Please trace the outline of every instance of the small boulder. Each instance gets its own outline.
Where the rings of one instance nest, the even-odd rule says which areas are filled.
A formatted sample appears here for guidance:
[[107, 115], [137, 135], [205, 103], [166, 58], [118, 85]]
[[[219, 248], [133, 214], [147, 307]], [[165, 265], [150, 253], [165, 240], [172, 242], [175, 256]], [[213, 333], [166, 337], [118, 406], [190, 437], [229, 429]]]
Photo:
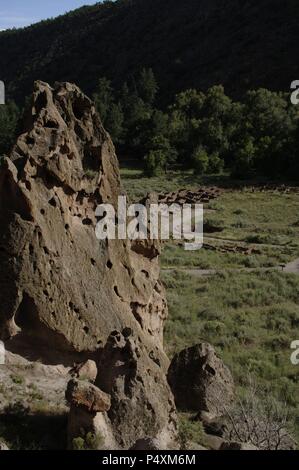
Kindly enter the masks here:
[[225, 442], [221, 445], [220, 450], [228, 450], [247, 451], [255, 451], [260, 450], [252, 444], [250, 443], [230, 442]]
[[96, 363], [92, 360], [88, 360], [85, 362], [77, 365], [71, 370], [71, 374], [76, 377], [82, 380], [87, 380], [90, 382], [95, 382], [97, 375], [97, 368]]
[[217, 436], [207, 435], [205, 437], [205, 444], [209, 450], [219, 451], [222, 447], [226, 442], [223, 438]]
[[109, 395], [103, 392], [98, 388], [92, 384], [86, 382], [80, 381], [74, 380], [69, 381], [66, 392], [66, 398], [69, 403], [73, 406], [77, 407], [82, 408], [91, 413], [104, 412], [109, 410], [111, 405], [111, 400]]
[[213, 347], [207, 343], [201, 343], [190, 348], [184, 350], [174, 356], [168, 371], [168, 381], [174, 395], [176, 404], [179, 409], [194, 411], [203, 411], [208, 413], [211, 417], [216, 417], [221, 415], [226, 407], [230, 405], [234, 397], [234, 384], [232, 376], [229, 370], [217, 355]]
[[145, 439], [140, 439], [136, 441], [136, 442], [130, 449], [130, 450], [139, 451], [145, 451], [156, 450], [160, 450], [159, 443], [157, 440], [149, 438], [143, 438]]

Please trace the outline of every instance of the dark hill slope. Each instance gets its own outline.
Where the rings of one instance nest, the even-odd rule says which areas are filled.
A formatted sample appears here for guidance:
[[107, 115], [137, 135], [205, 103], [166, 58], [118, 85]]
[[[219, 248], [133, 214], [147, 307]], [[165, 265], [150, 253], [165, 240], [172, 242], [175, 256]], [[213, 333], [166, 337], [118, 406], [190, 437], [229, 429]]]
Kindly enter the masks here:
[[206, 88], [214, 84], [223, 83], [229, 93], [237, 95], [249, 87], [263, 86], [272, 89], [288, 89], [291, 81], [299, 78], [297, 55], [299, 34], [299, 17], [298, 0], [119, 0], [80, 9], [52, 20], [45, 21], [25, 29], [0, 33], [0, 79], [5, 80], [10, 94], [19, 100], [31, 91], [33, 80], [38, 79], [50, 82], [67, 80], [76, 82], [88, 93], [92, 92], [98, 77], [105, 75], [118, 84], [142, 66], [153, 68], [161, 86], [162, 97], [166, 98], [179, 90], [189, 87]]

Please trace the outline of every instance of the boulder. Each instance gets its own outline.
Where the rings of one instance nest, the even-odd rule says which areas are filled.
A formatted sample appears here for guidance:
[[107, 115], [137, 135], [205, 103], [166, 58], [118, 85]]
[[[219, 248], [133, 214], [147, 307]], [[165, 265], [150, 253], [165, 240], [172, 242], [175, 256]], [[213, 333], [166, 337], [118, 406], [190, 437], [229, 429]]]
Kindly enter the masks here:
[[99, 389], [89, 382], [79, 381], [72, 379], [68, 384], [66, 392], [66, 398], [69, 403], [74, 406], [86, 410], [87, 412], [94, 413], [107, 411], [110, 409], [111, 403], [110, 396]]
[[97, 374], [97, 367], [95, 361], [91, 360], [88, 360], [83, 363], [77, 365], [69, 372], [73, 375], [78, 378], [82, 380], [87, 380], [91, 382], [94, 382], [96, 378]]
[[216, 451], [220, 450], [226, 441], [222, 437], [209, 435], [206, 435], [205, 438], [205, 444], [209, 450], [213, 450]]
[[119, 447], [114, 437], [110, 420], [106, 412], [93, 412], [86, 409], [88, 408], [79, 407], [71, 403], [68, 419], [67, 433], [68, 447], [70, 449], [74, 449], [74, 439], [80, 438], [84, 441], [86, 440], [86, 436], [91, 435], [95, 437], [96, 446], [88, 450], [118, 450]]
[[111, 407], [107, 414], [110, 420], [114, 437], [120, 448], [129, 449], [137, 443], [153, 442], [160, 449], [175, 449], [177, 445], [177, 418], [174, 400], [159, 358], [158, 345], [149, 352], [138, 336], [134, 335], [132, 329], [126, 328], [122, 332], [114, 331], [109, 337], [98, 364], [98, 375], [95, 383], [102, 390], [111, 396]]
[[201, 411], [195, 418], [196, 421], [201, 421], [204, 430], [206, 434], [212, 435], [214, 436], [223, 437], [225, 434], [227, 430], [227, 418], [223, 416], [219, 416], [215, 418], [212, 414], [212, 416], [208, 413], [204, 411]]
[[221, 445], [220, 450], [228, 450], [247, 451], [258, 451], [259, 449], [252, 444], [250, 443], [230, 442], [226, 442], [226, 441]]
[[168, 371], [168, 381], [174, 395], [177, 407], [182, 410], [199, 411], [207, 412], [213, 418], [222, 414], [225, 407], [230, 405], [234, 396], [234, 384], [232, 376], [229, 370], [217, 355], [213, 347], [207, 343], [200, 343], [200, 344], [184, 350], [174, 356]]
[[35, 84], [31, 103], [25, 114], [23, 130], [9, 156], [2, 161], [0, 171], [0, 337], [12, 353], [26, 352], [26, 358], [70, 365], [91, 357], [94, 352], [102, 348], [111, 331], [129, 326], [139, 335], [150, 350], [159, 344], [159, 356], [165, 367], [169, 365], [162, 348], [164, 319], [168, 316], [164, 290], [159, 279], [159, 242], [148, 242], [146, 248], [128, 240], [98, 240], [95, 235], [96, 207], [102, 203], [111, 203], [117, 209], [118, 196], [124, 194], [120, 181], [119, 167], [112, 141], [104, 129], [93, 104], [75, 85], [68, 83], [57, 83], [52, 87], [38, 80]]
[[130, 450], [135, 451], [145, 451], [156, 450], [160, 450], [159, 443], [155, 439], [145, 438], [143, 439], [139, 439], [130, 449]]
[[87, 446], [86, 440], [86, 436], [90, 435], [94, 436], [94, 444], [97, 447], [89, 450], [100, 450], [109, 449], [114, 450], [119, 449], [114, 438], [111, 424], [106, 412], [110, 409], [111, 403], [110, 396], [105, 393], [91, 383], [72, 379], [68, 384], [66, 392], [66, 399], [70, 406], [67, 429], [68, 449], [74, 449], [74, 440], [80, 438]]

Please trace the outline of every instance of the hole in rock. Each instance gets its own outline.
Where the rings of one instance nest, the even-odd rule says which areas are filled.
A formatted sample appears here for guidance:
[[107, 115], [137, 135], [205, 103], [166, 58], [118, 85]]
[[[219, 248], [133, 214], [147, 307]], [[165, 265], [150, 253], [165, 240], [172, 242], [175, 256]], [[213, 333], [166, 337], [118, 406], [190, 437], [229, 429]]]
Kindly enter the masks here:
[[82, 224], [85, 225], [92, 225], [92, 220], [90, 218], [86, 218], [82, 220]]
[[50, 253], [47, 247], [43, 247], [44, 253], [47, 255], [51, 254]]
[[57, 205], [55, 198], [54, 197], [49, 200], [49, 204], [53, 207], [56, 207]]
[[30, 191], [32, 187], [31, 188], [31, 183], [30, 182], [26, 180], [25, 182], [25, 186], [28, 191]]

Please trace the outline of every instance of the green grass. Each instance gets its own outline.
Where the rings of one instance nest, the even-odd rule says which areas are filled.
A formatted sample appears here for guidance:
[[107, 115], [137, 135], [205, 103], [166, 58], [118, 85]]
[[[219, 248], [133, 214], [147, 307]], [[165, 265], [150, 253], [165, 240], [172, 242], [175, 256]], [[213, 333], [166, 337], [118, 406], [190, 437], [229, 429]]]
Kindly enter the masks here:
[[[261, 268], [277, 267], [299, 257], [299, 194], [274, 191], [253, 191], [249, 188], [225, 190], [219, 198], [211, 202], [205, 209], [210, 209], [205, 215], [205, 222], [222, 229], [205, 235], [205, 243], [223, 248], [231, 240], [236, 244], [257, 249], [260, 253], [251, 255], [203, 249], [188, 253], [177, 242], [171, 241], [163, 244], [161, 260], [162, 276], [166, 289], [169, 308], [169, 315], [165, 329], [165, 347], [170, 358], [176, 352], [202, 341], [207, 341], [213, 345], [232, 371], [239, 391], [243, 394], [249, 374], [272, 396], [281, 402], [286, 402], [290, 413], [294, 417], [298, 438], [299, 434], [299, 398], [298, 393], [299, 369], [290, 363], [290, 343], [299, 337], [299, 275], [286, 274], [275, 269], [264, 272]], [[145, 178], [139, 170], [122, 170], [123, 183], [134, 201], [151, 191], [165, 192], [199, 187], [202, 183], [217, 185], [217, 178], [195, 178], [191, 172], [175, 173], [155, 178]], [[202, 278], [183, 271], [191, 268], [216, 270], [222, 272]], [[228, 187], [229, 180], [225, 176], [218, 179], [219, 186]], [[246, 272], [246, 268], [254, 268], [254, 271]]]
[[163, 274], [163, 280], [166, 287], [169, 307], [169, 318], [166, 324], [165, 341], [167, 352], [170, 357], [177, 351], [205, 340], [214, 345], [219, 354], [231, 369], [238, 387], [246, 386], [246, 379], [250, 372], [262, 386], [268, 388], [278, 400], [286, 401], [294, 417], [299, 415], [299, 397], [297, 393], [299, 382], [298, 369], [291, 364], [290, 359], [291, 352], [290, 343], [298, 337], [299, 321], [299, 276], [277, 272], [257, 273], [227, 273], [206, 277], [198, 277], [187, 275], [181, 272]]
[[269, 247], [264, 247], [261, 254], [251, 255], [247, 255], [236, 253], [223, 253], [216, 251], [211, 251], [203, 248], [203, 249], [193, 252], [192, 255], [181, 246], [173, 243], [168, 243], [164, 245], [162, 252], [161, 264], [164, 269], [171, 268], [191, 268], [207, 270], [208, 269], [251, 269], [276, 267], [281, 264], [285, 264], [299, 256], [297, 250], [286, 248], [279, 250]]
[[[251, 193], [253, 192], [245, 189], [242, 191], [225, 192], [220, 198], [211, 202], [209, 207], [215, 211], [209, 214], [209, 218], [212, 222], [221, 220], [223, 228], [220, 237], [235, 240], [258, 244], [275, 245], [298, 249], [299, 243], [299, 193], [294, 193], [286, 194], [273, 191]], [[215, 237], [219, 237], [218, 233]]]

